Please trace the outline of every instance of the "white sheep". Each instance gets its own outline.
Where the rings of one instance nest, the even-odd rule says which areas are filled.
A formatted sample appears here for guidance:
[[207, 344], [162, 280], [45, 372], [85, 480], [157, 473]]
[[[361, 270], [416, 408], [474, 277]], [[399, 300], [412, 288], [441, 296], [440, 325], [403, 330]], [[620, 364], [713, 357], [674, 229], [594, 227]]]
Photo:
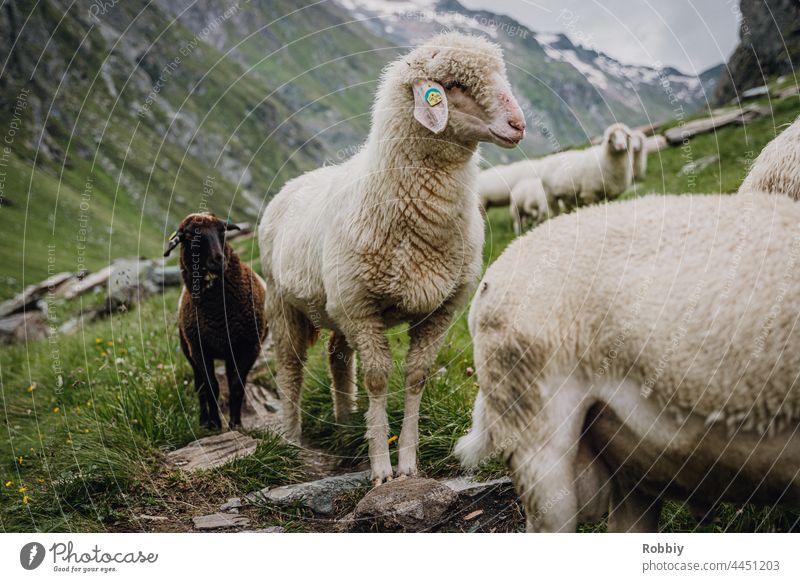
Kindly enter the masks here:
[[554, 154], [534, 161], [533, 171], [539, 176], [550, 199], [560, 200], [567, 209], [593, 203], [603, 199], [612, 200], [627, 190], [632, 183], [633, 175], [633, 159], [630, 144], [630, 129], [623, 124], [617, 123], [606, 128], [601, 144], [582, 150], [571, 150]]
[[529, 531], [573, 531], [585, 515], [598, 516], [611, 489], [609, 531], [656, 530], [663, 498], [686, 500], [706, 511], [721, 502], [800, 505], [800, 388], [797, 383], [800, 366], [800, 207], [787, 197], [742, 193], [735, 195], [652, 196], [590, 208], [556, 218], [515, 241], [485, 274], [470, 310], [469, 321], [480, 388], [473, 413], [473, 430], [459, 441], [455, 451], [465, 465], [473, 465], [495, 453], [505, 459], [526, 509]]
[[795, 200], [800, 200], [800, 117], [764, 148], [754, 162], [739, 190], [741, 192], [762, 191], [786, 195]]
[[501, 49], [483, 38], [452, 33], [437, 37], [387, 66], [377, 92], [369, 138], [361, 150], [345, 163], [309, 172], [287, 183], [267, 207], [259, 227], [259, 243], [267, 290], [266, 308], [271, 318], [286, 433], [296, 440], [302, 431], [300, 402], [306, 349], [318, 327], [334, 330], [328, 345], [336, 421], [345, 423], [353, 409], [356, 391], [354, 349], [361, 358], [368, 395], [367, 434], [373, 483], [377, 485], [392, 478], [386, 408], [388, 378], [393, 362], [385, 331], [398, 323], [409, 322], [410, 345], [406, 359], [406, 385], [404, 419], [399, 441], [398, 476], [415, 475], [417, 468], [418, 415], [423, 386], [456, 309], [466, 303], [480, 274], [483, 228], [476, 192], [478, 142], [486, 141], [513, 148], [524, 137], [524, 117], [508, 85]]
[[631, 130], [624, 124], [616, 123], [606, 128], [602, 141], [599, 145], [580, 150], [570, 150], [531, 160], [525, 160], [502, 166], [497, 166], [481, 171], [478, 180], [479, 199], [483, 208], [511, 205], [511, 189], [521, 180], [537, 176], [541, 178], [549, 200], [558, 201], [565, 210], [570, 210], [580, 205], [590, 204], [602, 199], [614, 199], [630, 187], [633, 180], [633, 153], [631, 145]]
[[647, 139], [644, 133], [638, 130], [631, 130], [631, 148], [633, 155], [633, 178], [637, 180], [643, 180], [646, 176], [648, 151], [647, 150]]
[[518, 181], [535, 176], [534, 170], [535, 160], [524, 160], [506, 165], [497, 165], [480, 172], [477, 183], [480, 203], [484, 210], [494, 207], [510, 206], [510, 194], [512, 189]]
[[538, 224], [558, 213], [557, 203], [548, 199], [540, 178], [533, 177], [521, 180], [512, 188], [510, 208], [515, 235], [520, 235], [529, 228]]

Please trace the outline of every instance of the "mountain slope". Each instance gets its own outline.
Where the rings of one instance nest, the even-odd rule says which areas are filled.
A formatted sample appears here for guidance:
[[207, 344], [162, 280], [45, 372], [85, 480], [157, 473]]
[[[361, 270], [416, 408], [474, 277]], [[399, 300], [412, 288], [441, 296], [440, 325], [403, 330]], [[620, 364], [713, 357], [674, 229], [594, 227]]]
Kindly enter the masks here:
[[[678, 106], [690, 114], [705, 105], [713, 82], [703, 84], [701, 78], [683, 74], [675, 69], [625, 65], [605, 54], [573, 44], [566, 35], [538, 34], [511, 18], [489, 12], [466, 9], [456, 0], [335, 0], [376, 35], [387, 36], [404, 45], [414, 45], [439, 32], [453, 29], [488, 36], [503, 47], [508, 65], [510, 80], [527, 116], [531, 130], [523, 145], [529, 153], [542, 153], [574, 143], [582, 143], [616, 120], [636, 125], [675, 117]], [[498, 152], [484, 148], [491, 158], [509, 159], [522, 152]]]
[[[405, 50], [447, 27], [487, 35], [504, 46], [512, 82], [528, 119], [530, 131], [522, 147], [511, 152], [488, 146], [481, 151], [490, 161], [506, 161], [584, 142], [616, 118], [634, 124], [672, 116], [670, 97], [690, 112], [702, 103], [702, 81], [674, 71], [625, 66], [602, 54], [575, 45], [564, 36], [538, 35], [508, 17], [467, 10], [454, 0], [277, 0], [223, 4], [209, 0], [25, 1], [5, 3], [0, 11], [0, 131], [14, 136], [0, 160], [0, 205], [7, 229], [0, 230], [0, 240], [12, 257], [0, 267], [0, 298], [44, 278], [49, 271], [95, 269], [122, 255], [158, 256], [166, 236], [185, 213], [206, 209], [240, 220], [256, 221], [261, 206], [289, 178], [320, 164], [340, 162], [352, 155], [367, 133], [374, 90], [383, 66]], [[671, 94], [660, 86], [666, 78]]]
[[740, 28], [740, 43], [730, 58], [728, 63], [720, 75], [716, 90], [716, 99], [720, 104], [731, 100], [744, 90], [763, 85], [772, 77], [779, 75], [793, 75], [796, 67], [800, 64], [800, 3], [796, 0], [741, 0], [740, 8], [742, 17]]
[[43, 278], [49, 270], [94, 269], [116, 257], [135, 254], [158, 256], [165, 237], [185, 213], [205, 208], [238, 219], [255, 219], [268, 185], [278, 186], [287, 178], [315, 165], [325, 154], [322, 146], [299, 121], [291, 118], [292, 108], [262, 79], [203, 40], [221, 26], [216, 13], [205, 16], [211, 30], [198, 36], [158, 6], [139, 0], [121, 2], [93, 18], [89, 1], [70, 2], [58, 0], [45, 3], [6, 3], [0, 15], [0, 38], [14, 40], [0, 45], [0, 127], [12, 128], [14, 104], [22, 97], [25, 103], [7, 157], [8, 169], [2, 199], [3, 222], [19, 227], [0, 231], [0, 244], [15, 251], [2, 267], [2, 296]]

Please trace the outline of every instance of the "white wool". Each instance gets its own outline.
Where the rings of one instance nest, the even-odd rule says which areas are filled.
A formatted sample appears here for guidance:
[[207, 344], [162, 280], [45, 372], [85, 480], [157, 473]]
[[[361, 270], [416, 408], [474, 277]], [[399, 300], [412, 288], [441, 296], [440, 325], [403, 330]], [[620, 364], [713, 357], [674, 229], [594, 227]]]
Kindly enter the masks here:
[[544, 188], [541, 179], [537, 177], [522, 179], [512, 188], [510, 209], [512, 217], [512, 222], [515, 234], [519, 235], [530, 227], [534, 226], [556, 214], [558, 209], [557, 200], [549, 200]]
[[[651, 196], [586, 208], [551, 220], [512, 243], [486, 273], [471, 307], [469, 320], [481, 399], [475, 410], [479, 438], [468, 436], [456, 449], [470, 464], [491, 446], [502, 452], [525, 506], [531, 531], [575, 530], [582, 506], [589, 502], [578, 483], [576, 451], [587, 444], [611, 470], [617, 498], [609, 519], [610, 531], [657, 528], [661, 497], [712, 505], [722, 501], [771, 505], [800, 500], [797, 466], [800, 462], [800, 392], [796, 373], [800, 366], [800, 206], [787, 197], [744, 192], [736, 195]], [[544, 513], [542, 503], [558, 498]], [[590, 416], [594, 415], [590, 431], [584, 432]]]
[[375, 100], [370, 134], [361, 151], [341, 165], [321, 168], [291, 180], [269, 204], [259, 225], [259, 242], [278, 367], [278, 385], [284, 400], [284, 429], [291, 438], [299, 438], [301, 427], [300, 395], [306, 347], [313, 336], [312, 327], [333, 329], [329, 352], [336, 422], [345, 422], [355, 400], [355, 351], [359, 356], [369, 399], [367, 434], [373, 481], [378, 484], [393, 477], [387, 441], [386, 393], [392, 358], [384, 331], [400, 322], [409, 322], [410, 346], [406, 360], [406, 402], [403, 428], [399, 437], [398, 475], [416, 474], [417, 423], [422, 387], [455, 311], [466, 303], [480, 274], [483, 227], [476, 191], [478, 143], [470, 113], [460, 127], [453, 119], [454, 100], [449, 102], [450, 121], [442, 133], [434, 133], [415, 118], [414, 83], [420, 79], [444, 83], [453, 78], [470, 88], [466, 105], [458, 90], [451, 94], [468, 110], [520, 129], [522, 114], [509, 91], [500, 48], [481, 38], [452, 33], [440, 36], [391, 64], [385, 70]]
[[739, 192], [752, 192], [761, 191], [785, 195], [795, 200], [800, 200], [800, 118], [798, 118], [764, 148], [754, 162], [748, 174], [740, 187]]

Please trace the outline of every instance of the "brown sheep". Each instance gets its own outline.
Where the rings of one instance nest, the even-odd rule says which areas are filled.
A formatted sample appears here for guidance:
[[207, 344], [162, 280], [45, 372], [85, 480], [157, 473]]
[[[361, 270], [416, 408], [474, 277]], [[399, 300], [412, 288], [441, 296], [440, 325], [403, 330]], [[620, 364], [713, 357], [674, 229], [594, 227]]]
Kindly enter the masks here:
[[179, 303], [179, 331], [182, 350], [193, 368], [195, 386], [199, 396], [201, 426], [219, 430], [221, 422], [217, 404], [219, 393], [219, 386], [214, 373], [214, 359], [225, 360], [230, 396], [230, 427], [241, 426], [241, 409], [244, 398], [246, 378], [260, 353], [261, 344], [267, 333], [267, 324], [264, 306], [265, 298], [265, 282], [246, 263], [242, 262], [225, 240], [227, 230], [239, 230], [236, 225], [224, 222], [212, 214], [194, 214], [186, 216], [171, 239], [164, 256], [168, 256], [175, 247], [182, 243], [180, 262], [184, 286]]

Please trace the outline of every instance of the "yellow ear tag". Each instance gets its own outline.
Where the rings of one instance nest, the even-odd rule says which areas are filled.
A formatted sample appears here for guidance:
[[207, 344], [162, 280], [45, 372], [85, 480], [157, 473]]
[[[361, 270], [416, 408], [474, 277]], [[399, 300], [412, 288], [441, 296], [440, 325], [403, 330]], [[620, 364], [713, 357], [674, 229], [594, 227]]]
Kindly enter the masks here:
[[429, 106], [433, 107], [437, 105], [442, 102], [443, 98], [442, 94], [437, 88], [431, 88], [427, 90], [425, 95], [425, 99]]
[[169, 241], [173, 239], [177, 236], [177, 231], [175, 231], [170, 235], [169, 236], [167, 240]]

